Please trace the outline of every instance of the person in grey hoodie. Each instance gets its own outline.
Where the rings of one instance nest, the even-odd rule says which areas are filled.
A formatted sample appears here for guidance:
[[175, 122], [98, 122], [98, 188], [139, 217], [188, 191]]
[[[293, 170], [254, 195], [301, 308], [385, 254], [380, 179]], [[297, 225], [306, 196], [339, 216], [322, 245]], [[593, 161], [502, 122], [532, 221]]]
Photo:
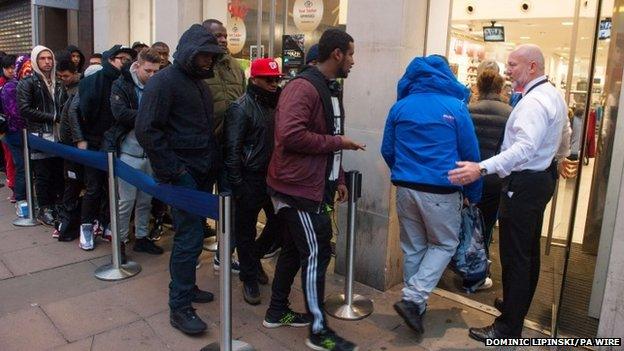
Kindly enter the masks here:
[[[109, 148], [117, 149], [120, 160], [134, 168], [141, 170], [149, 175], [153, 173], [147, 155], [137, 140], [134, 129], [138, 108], [145, 84], [159, 70], [160, 62], [160, 56], [154, 48], [142, 50], [138, 55], [138, 60], [122, 70], [122, 75], [112, 84], [110, 100], [111, 111], [115, 120], [114, 124], [105, 135], [105, 142]], [[151, 207], [152, 196], [143, 192], [121, 179], [119, 185], [119, 233], [120, 237], [122, 262], [126, 260], [125, 244], [128, 240], [129, 228], [132, 211], [134, 208], [135, 214], [134, 222], [136, 240], [132, 250], [157, 255], [164, 253], [162, 248], [156, 245], [147, 238]]]

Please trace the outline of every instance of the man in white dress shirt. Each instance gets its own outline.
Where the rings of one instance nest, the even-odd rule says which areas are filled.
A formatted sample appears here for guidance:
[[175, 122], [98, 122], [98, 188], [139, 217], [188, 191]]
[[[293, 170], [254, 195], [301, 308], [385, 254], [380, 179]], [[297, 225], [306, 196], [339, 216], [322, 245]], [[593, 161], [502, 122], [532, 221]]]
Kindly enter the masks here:
[[531, 304], [540, 273], [540, 241], [544, 210], [553, 195], [557, 176], [557, 160], [562, 160], [569, 152], [569, 140], [570, 130], [567, 118], [567, 107], [560, 92], [549, 83], [544, 73], [544, 59], [540, 47], [533, 45], [520, 45], [509, 55], [506, 73], [517, 86], [524, 87], [523, 97], [514, 108], [506, 124], [504, 140], [499, 154], [481, 162], [458, 162], [458, 168], [449, 172], [449, 179], [455, 184], [462, 185], [469, 184], [487, 174], [498, 174], [503, 180], [499, 212], [500, 234], [499, 244], [502, 269], [503, 300], [497, 299], [495, 306], [502, 312], [492, 325], [482, 328], [470, 328], [469, 335], [475, 339], [483, 342], [486, 338], [521, 337], [523, 322]]

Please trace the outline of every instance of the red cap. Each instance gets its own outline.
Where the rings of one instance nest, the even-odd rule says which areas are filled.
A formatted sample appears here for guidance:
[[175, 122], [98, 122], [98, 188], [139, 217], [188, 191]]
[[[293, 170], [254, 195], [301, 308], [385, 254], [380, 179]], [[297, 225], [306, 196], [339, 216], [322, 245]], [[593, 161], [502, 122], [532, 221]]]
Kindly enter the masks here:
[[277, 77], [282, 76], [278, 63], [272, 58], [261, 58], [253, 61], [251, 65], [251, 77], [266, 76], [273, 77]]

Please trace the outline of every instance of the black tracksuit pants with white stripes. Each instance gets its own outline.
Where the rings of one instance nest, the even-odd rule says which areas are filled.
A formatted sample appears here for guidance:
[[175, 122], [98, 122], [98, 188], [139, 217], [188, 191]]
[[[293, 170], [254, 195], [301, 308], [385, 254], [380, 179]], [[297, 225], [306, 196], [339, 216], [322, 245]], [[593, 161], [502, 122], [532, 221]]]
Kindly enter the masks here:
[[326, 213], [319, 214], [307, 212], [291, 208], [282, 208], [277, 215], [279, 220], [283, 227], [282, 248], [276, 265], [272, 289], [272, 296], [267, 315], [278, 318], [288, 309], [289, 303], [288, 299], [295, 276], [301, 267], [302, 288], [304, 293], [307, 311], [313, 318], [311, 329], [314, 334], [325, 327], [325, 318], [323, 310], [325, 287], [325, 275], [331, 256], [331, 248], [330, 244], [332, 235], [331, 219]]

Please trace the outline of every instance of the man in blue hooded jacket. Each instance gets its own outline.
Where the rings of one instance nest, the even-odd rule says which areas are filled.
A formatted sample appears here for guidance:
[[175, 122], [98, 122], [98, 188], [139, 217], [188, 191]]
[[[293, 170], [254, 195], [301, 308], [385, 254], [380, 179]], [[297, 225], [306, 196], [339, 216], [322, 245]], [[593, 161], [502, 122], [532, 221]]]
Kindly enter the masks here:
[[398, 84], [398, 97], [387, 118], [381, 150], [383, 156], [391, 171], [391, 181], [397, 188], [396, 199], [400, 230], [401, 247], [404, 255], [404, 287], [402, 293], [402, 300], [394, 305], [396, 311], [412, 329], [419, 333], [423, 332], [422, 317], [426, 309], [428, 297], [437, 284], [454, 253], [459, 242], [462, 203], [464, 195], [471, 204], [480, 201], [481, 181], [462, 188], [450, 183], [447, 172], [455, 167], [455, 162], [465, 159], [480, 160], [478, 142], [466, 104], [469, 98], [469, 91], [454, 77], [444, 57], [437, 55], [418, 57], [411, 62]]

